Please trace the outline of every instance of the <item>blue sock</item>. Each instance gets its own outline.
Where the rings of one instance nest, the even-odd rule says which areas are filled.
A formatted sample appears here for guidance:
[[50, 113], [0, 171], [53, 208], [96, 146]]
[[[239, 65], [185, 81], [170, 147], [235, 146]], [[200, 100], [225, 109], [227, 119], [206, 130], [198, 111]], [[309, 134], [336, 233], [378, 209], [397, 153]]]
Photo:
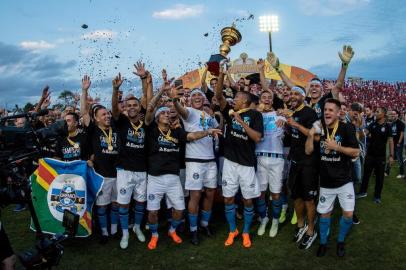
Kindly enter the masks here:
[[106, 208], [104, 207], [97, 207], [97, 214], [100, 228], [101, 228], [103, 236], [104, 235], [108, 235], [107, 230], [107, 223]]
[[281, 193], [281, 203], [282, 205], [286, 205], [288, 202], [288, 198], [286, 194], [285, 193]]
[[121, 227], [123, 230], [127, 230], [128, 232], [128, 219], [129, 221], [128, 215], [129, 209], [125, 207], [119, 207], [119, 216]]
[[353, 223], [353, 221], [352, 217], [350, 218], [346, 218], [342, 216], [340, 219], [339, 226], [338, 242], [344, 242], [345, 238], [349, 231]]
[[140, 226], [141, 223], [144, 215], [145, 209], [145, 204], [143, 203], [136, 203], [134, 207], [135, 217], [135, 222], [134, 220], [135, 225]]
[[254, 213], [254, 208], [253, 206], [251, 207], [244, 207], [244, 222], [243, 233], [249, 233]]
[[172, 222], [172, 208], [168, 209], [166, 211], [167, 222], [170, 223]]
[[111, 218], [111, 224], [118, 224], [119, 218], [119, 206], [116, 204], [112, 204], [111, 207], [110, 220]]
[[148, 222], [149, 229], [151, 232], [152, 236], [154, 236], [158, 237], [158, 223], [153, 224], [149, 223]]
[[194, 214], [193, 214], [189, 212], [188, 214], [190, 229], [191, 232], [197, 231], [197, 225], [198, 215]]
[[330, 231], [331, 218], [330, 217], [324, 218], [325, 217], [320, 217], [319, 222], [320, 240], [320, 244], [327, 244], [327, 242]]
[[229, 204], [231, 205], [225, 205], [225, 211], [226, 219], [229, 224], [230, 232], [234, 232], [236, 229], [236, 222], [235, 218], [236, 212], [235, 205], [233, 204]]
[[277, 199], [279, 200], [272, 200], [272, 215], [274, 219], [279, 219], [281, 213], [282, 199]]
[[201, 219], [200, 223], [202, 227], [207, 227], [209, 223], [212, 211], [211, 210], [207, 211], [203, 210], [201, 212]]
[[256, 201], [256, 207], [259, 215], [263, 220], [267, 215], [267, 208], [265, 198], [258, 198]]
[[179, 220], [172, 219], [171, 224], [169, 231], [172, 232], [176, 231], [176, 229], [180, 223], [181, 224], [183, 221], [181, 219]]

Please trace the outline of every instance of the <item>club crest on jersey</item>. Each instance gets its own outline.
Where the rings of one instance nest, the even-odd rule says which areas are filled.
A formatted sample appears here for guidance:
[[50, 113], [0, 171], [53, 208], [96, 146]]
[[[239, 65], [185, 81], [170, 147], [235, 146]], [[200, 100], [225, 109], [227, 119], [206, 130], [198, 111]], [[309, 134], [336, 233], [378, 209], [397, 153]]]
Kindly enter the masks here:
[[120, 190], [120, 194], [123, 195], [127, 194], [126, 193], [126, 189], [125, 188], [121, 188]]
[[50, 211], [54, 218], [61, 221], [63, 220], [63, 214], [65, 209], [82, 216], [86, 210], [86, 182], [81, 176], [73, 174], [62, 174], [57, 176], [51, 184], [49, 188], [47, 196], [48, 206]]
[[324, 196], [320, 196], [320, 201], [321, 203], [325, 203], [326, 199]]
[[222, 182], [222, 186], [227, 186], [227, 181], [223, 180]]
[[153, 200], [155, 199], [155, 195], [153, 194], [149, 194], [148, 199], [152, 201]]
[[193, 179], [197, 180], [198, 178], [199, 180], [199, 174], [198, 173], [194, 173], [193, 175]]

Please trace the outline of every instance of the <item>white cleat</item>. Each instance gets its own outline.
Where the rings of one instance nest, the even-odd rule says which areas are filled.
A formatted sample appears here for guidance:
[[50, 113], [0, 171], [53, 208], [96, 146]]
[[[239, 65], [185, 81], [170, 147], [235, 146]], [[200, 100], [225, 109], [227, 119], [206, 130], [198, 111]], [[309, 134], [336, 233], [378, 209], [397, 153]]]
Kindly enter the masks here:
[[260, 226], [259, 226], [257, 234], [260, 236], [264, 235], [266, 228], [267, 223], [269, 222], [269, 218], [267, 217], [265, 217], [265, 218], [261, 220]]
[[269, 236], [273, 238], [274, 237], [277, 235], [278, 231], [279, 220], [277, 219], [273, 219], [270, 231], [269, 232]]
[[120, 242], [120, 248], [122, 249], [126, 249], [128, 247], [129, 235], [123, 235]]
[[145, 242], [146, 240], [144, 235], [141, 230], [142, 229], [140, 229], [135, 226], [134, 225], [133, 230], [136, 235], [137, 239], [141, 242]]

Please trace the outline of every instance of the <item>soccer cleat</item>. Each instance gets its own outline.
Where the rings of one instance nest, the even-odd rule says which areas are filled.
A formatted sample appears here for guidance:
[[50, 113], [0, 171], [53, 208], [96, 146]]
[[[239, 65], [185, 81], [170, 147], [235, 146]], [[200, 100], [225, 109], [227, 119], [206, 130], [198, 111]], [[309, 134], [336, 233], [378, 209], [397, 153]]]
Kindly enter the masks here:
[[356, 225], [360, 224], [360, 220], [358, 218], [354, 213], [353, 216], [353, 224]]
[[406, 177], [404, 175], [400, 175], [400, 174], [395, 177], [398, 179], [400, 179]]
[[133, 228], [133, 231], [136, 235], [137, 239], [141, 242], [145, 242], [145, 240], [146, 240], [144, 235], [140, 228], [137, 228], [135, 225]]
[[120, 242], [120, 248], [122, 249], [126, 249], [128, 247], [128, 243], [129, 237], [128, 235], [125, 236], [123, 235]]
[[269, 236], [273, 238], [274, 237], [277, 235], [278, 231], [278, 228], [279, 222], [277, 219], [272, 221], [272, 225], [270, 230], [269, 232]]
[[200, 242], [198, 236], [198, 231], [194, 231], [190, 232], [191, 234], [191, 240], [190, 240], [193, 245], [199, 245]]
[[234, 242], [234, 238], [238, 236], [239, 233], [237, 229], [233, 232], [230, 232], [226, 241], [225, 242], [225, 246], [229, 246], [233, 244]]
[[214, 234], [214, 232], [212, 228], [208, 225], [206, 226], [201, 226], [200, 225], [199, 230], [203, 233], [208, 237], [212, 237]]
[[295, 229], [295, 233], [293, 241], [295, 242], [299, 242], [302, 238], [305, 233], [307, 232], [308, 228], [307, 224], [305, 224], [302, 228], [298, 227]]
[[374, 198], [374, 202], [377, 204], [381, 204], [382, 202], [380, 198]]
[[182, 239], [176, 234], [176, 231], [172, 231], [174, 232], [168, 232], [168, 234], [176, 244], [178, 244], [182, 243]]
[[326, 255], [327, 249], [327, 245], [323, 244], [320, 244], [318, 249], [317, 252], [316, 256], [319, 257], [324, 257]]
[[269, 218], [267, 217], [266, 217], [262, 219], [259, 227], [258, 230], [257, 234], [260, 236], [262, 236], [265, 232], [267, 223], [269, 222]]
[[344, 242], [338, 242], [337, 245], [337, 250], [336, 252], [338, 257], [343, 257], [345, 254], [345, 246]]
[[356, 194], [356, 199], [358, 199], [362, 198], [367, 197], [367, 193], [363, 192], [362, 194], [361, 192]]
[[152, 250], [156, 249], [158, 240], [158, 236], [152, 236], [149, 243], [148, 244], [148, 249]]
[[286, 209], [282, 209], [280, 216], [279, 221], [280, 224], [284, 223], [286, 220], [286, 214], [287, 210]]
[[14, 212], [20, 212], [26, 210], [25, 204], [17, 204], [13, 211]]
[[300, 249], [308, 249], [310, 247], [317, 237], [317, 232], [314, 231], [313, 235], [312, 236], [305, 234], [301, 243], [299, 246]]
[[250, 248], [252, 243], [251, 242], [250, 238], [249, 233], [243, 233], [242, 236], [243, 242], [243, 246], [246, 248]]
[[291, 224], [293, 225], [297, 224], [297, 218], [296, 213], [294, 210], [293, 215], [291, 220]]

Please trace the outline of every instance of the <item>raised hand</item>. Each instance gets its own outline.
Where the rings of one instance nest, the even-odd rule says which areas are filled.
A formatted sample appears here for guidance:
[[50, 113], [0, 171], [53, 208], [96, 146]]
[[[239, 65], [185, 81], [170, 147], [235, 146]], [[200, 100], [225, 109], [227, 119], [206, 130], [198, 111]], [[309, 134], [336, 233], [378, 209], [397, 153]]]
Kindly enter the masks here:
[[351, 46], [349, 45], [345, 45], [343, 46], [343, 50], [342, 52], [338, 52], [338, 54], [342, 62], [342, 63], [347, 65], [349, 64], [351, 60], [354, 55], [354, 52]]
[[167, 80], [167, 73], [166, 69], [162, 69], [162, 78], [165, 83]]
[[272, 67], [277, 71], [279, 71], [280, 65], [279, 59], [273, 52], [269, 52], [267, 56], [267, 58]]
[[113, 89], [114, 89], [118, 90], [122, 83], [123, 83], [124, 79], [124, 78], [121, 77], [121, 73], [119, 73], [118, 76], [115, 77], [112, 81]]
[[260, 58], [257, 62], [257, 67], [259, 71], [260, 71], [264, 70], [265, 65], [265, 61], [264, 60]]
[[49, 87], [47, 84], [43, 89], [42, 92], [41, 99], [45, 100], [46, 99], [48, 98], [50, 94]]
[[86, 90], [86, 91], [90, 88], [91, 84], [91, 81], [89, 76], [85, 75], [82, 79], [82, 90]]
[[137, 61], [136, 65], [135, 63], [134, 66], [135, 70], [132, 72], [136, 75], [142, 78], [143, 76], [144, 78], [147, 74], [147, 72], [145, 68], [145, 64], [140, 61]]

